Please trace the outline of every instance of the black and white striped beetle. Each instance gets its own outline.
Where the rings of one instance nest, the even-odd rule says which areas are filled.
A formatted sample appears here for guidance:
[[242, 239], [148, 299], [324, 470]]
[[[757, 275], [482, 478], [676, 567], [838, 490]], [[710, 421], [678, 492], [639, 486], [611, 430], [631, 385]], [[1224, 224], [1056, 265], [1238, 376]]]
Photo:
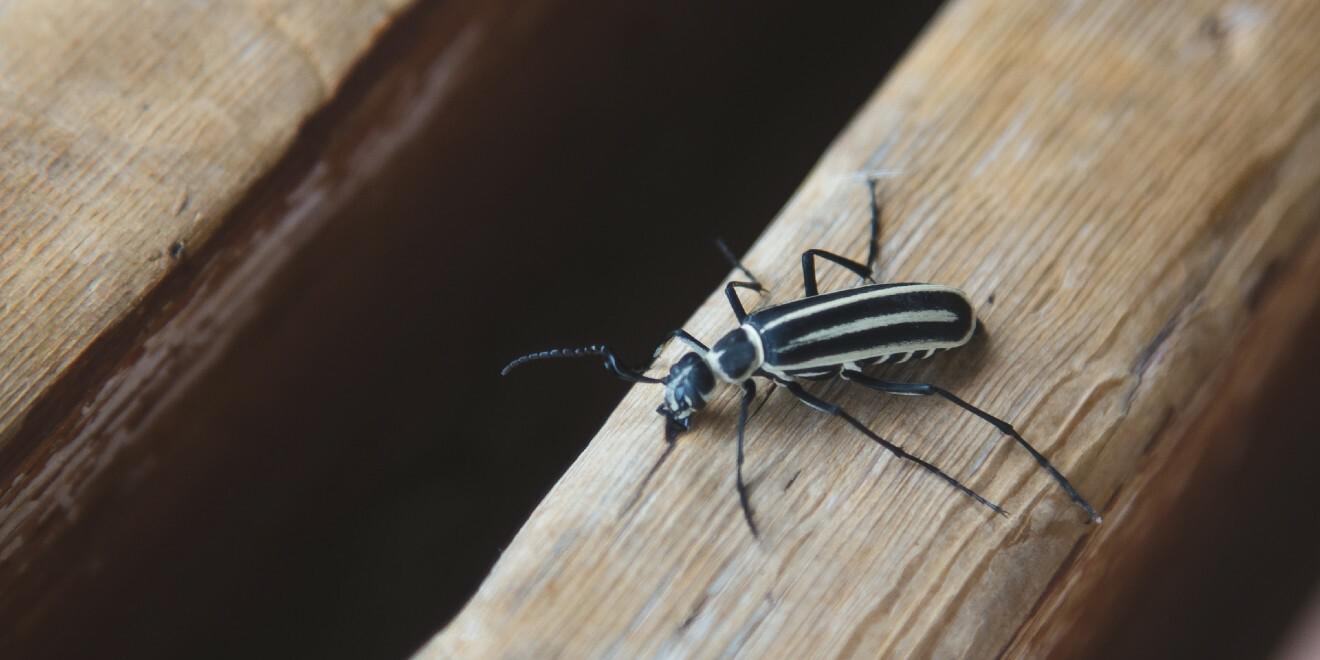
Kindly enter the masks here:
[[[666, 419], [666, 440], [671, 443], [690, 426], [691, 415], [705, 406], [719, 382], [740, 386], [743, 392], [737, 429], [736, 486], [743, 514], [753, 535], [758, 535], [742, 474], [744, 436], [750, 405], [756, 394], [753, 376], [765, 377], [782, 386], [807, 406], [840, 418], [901, 459], [911, 461], [1002, 516], [1006, 512], [937, 467], [909, 453], [870, 430], [844, 409], [807, 392], [798, 381], [839, 378], [889, 394], [941, 397], [988, 422], [1023, 447], [1095, 524], [1102, 518], [1053, 465], [1007, 423], [932, 384], [889, 382], [863, 374], [862, 367], [929, 357], [937, 351], [963, 346], [972, 339], [978, 324], [972, 305], [963, 292], [951, 287], [923, 283], [875, 284], [873, 277], [878, 251], [880, 213], [874, 179], [868, 181], [871, 201], [871, 234], [866, 265], [820, 249], [809, 249], [801, 255], [805, 297], [747, 314], [735, 289], [744, 288], [762, 292], [766, 289], [721, 245], [729, 259], [751, 281], [731, 281], [724, 292], [740, 325], [709, 347], [682, 329], [670, 334], [693, 348], [676, 362], [663, 380], [624, 366], [606, 345], [535, 352], [515, 359], [502, 369], [502, 375], [529, 361], [556, 358], [601, 357], [608, 371], [624, 381], [665, 385], [664, 402], [656, 411]], [[826, 294], [818, 293], [814, 262], [818, 256], [853, 272], [870, 284]]]

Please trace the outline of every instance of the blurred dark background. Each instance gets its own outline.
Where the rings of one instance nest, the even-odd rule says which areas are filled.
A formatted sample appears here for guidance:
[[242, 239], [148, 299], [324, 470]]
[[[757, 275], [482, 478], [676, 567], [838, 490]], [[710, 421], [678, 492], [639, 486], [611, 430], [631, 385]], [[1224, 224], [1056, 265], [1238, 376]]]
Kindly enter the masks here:
[[140, 536], [115, 541], [133, 550], [100, 594], [79, 594], [59, 606], [62, 645], [95, 655], [398, 658], [413, 652], [459, 610], [539, 500], [584, 447], [627, 388], [587, 362], [497, 376], [504, 361], [529, 350], [604, 341], [640, 361], [716, 287], [729, 268], [711, 242], [721, 236], [739, 253], [747, 248], [933, 15], [939, 3], [821, 2], [668, 3], [643, 8], [605, 3], [421, 3], [388, 31], [329, 106], [306, 126], [287, 161], [239, 208], [212, 242], [189, 255], [183, 276], [226, 259], [226, 250], [260, 233], [261, 219], [312, 164], [372, 140], [368, 129], [347, 129], [383, 80], [418, 74], [462, 33], [464, 12], [481, 16], [480, 75], [467, 80], [418, 137], [373, 177], [373, 186], [344, 204], [317, 239], [295, 258], [220, 366], [152, 428], [154, 453], [140, 459], [166, 465], [139, 493], [187, 493], [189, 500], [172, 504], [129, 492], [104, 498], [106, 511], [142, 517]]

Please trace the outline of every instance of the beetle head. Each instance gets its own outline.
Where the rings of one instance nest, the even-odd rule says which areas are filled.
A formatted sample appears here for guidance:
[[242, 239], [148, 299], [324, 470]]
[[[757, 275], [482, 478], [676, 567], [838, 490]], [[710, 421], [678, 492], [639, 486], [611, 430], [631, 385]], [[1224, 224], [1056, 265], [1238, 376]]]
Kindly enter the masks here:
[[672, 442], [680, 434], [689, 429], [691, 414], [703, 408], [715, 388], [715, 378], [706, 362], [696, 352], [689, 352], [676, 362], [664, 380], [665, 390], [664, 402], [656, 411], [666, 419], [666, 440]]

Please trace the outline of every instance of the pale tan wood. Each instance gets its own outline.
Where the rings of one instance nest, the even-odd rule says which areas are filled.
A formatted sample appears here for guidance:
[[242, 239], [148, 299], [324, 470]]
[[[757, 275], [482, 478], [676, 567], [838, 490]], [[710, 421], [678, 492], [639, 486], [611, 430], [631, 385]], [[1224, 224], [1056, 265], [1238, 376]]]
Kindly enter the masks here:
[[176, 243], [185, 255], [205, 242], [240, 197], [282, 155], [306, 117], [328, 99], [377, 34], [408, 0], [247, 0], [243, 2], [178, 2], [122, 3], [93, 0], [19, 0], [0, 7], [0, 256], [0, 446], [11, 439], [36, 401], [83, 350], [125, 314], [179, 262], [168, 254]]
[[[898, 379], [935, 381], [1013, 422], [1102, 509], [1141, 465], [1149, 445], [1186, 425], [1253, 315], [1253, 294], [1267, 268], [1315, 235], [1320, 209], [1320, 6], [1306, 0], [1262, 4], [962, 0], [952, 3], [835, 145], [747, 256], [746, 264], [772, 286], [771, 300], [790, 300], [801, 292], [797, 253], [810, 246], [862, 257], [867, 205], [859, 172], [892, 171], [882, 188], [886, 217], [881, 269], [885, 281], [931, 281], [961, 286], [978, 305], [990, 338], [964, 351], [889, 371]], [[1124, 528], [1124, 511], [1112, 511], [1104, 526], [1092, 528], [1026, 456], [976, 420], [941, 402], [890, 398], [835, 383], [813, 388], [849, 408], [876, 430], [952, 472], [1013, 512], [998, 518], [842, 426], [776, 392], [751, 423], [747, 468], [763, 538], [754, 542], [741, 521], [733, 488], [735, 394], [724, 391], [639, 493], [662, 450], [657, 387], [637, 386], [520, 532], [467, 608], [421, 651], [421, 657], [885, 656], [990, 657], [1004, 650], [1053, 583], [1090, 568], [1067, 559], [1086, 537]], [[710, 341], [733, 325], [723, 296], [715, 292], [684, 327]], [[823, 267], [824, 290], [854, 284], [845, 272]], [[671, 345], [659, 364], [680, 354]]]
[[[1115, 658], [1141, 653], [1144, 657], [1226, 657], [1263, 656], [1271, 643], [1283, 648], [1283, 639], [1271, 639], [1261, 626], [1279, 626], [1295, 616], [1293, 645], [1297, 650], [1309, 644], [1304, 633], [1313, 616], [1300, 602], [1290, 611], [1288, 587], [1316, 587], [1304, 564], [1315, 552], [1313, 488], [1314, 442], [1320, 430], [1320, 416], [1313, 410], [1320, 363], [1320, 288], [1320, 235], [1315, 235], [1275, 269], [1245, 336], [1225, 366], [1223, 377], [1204, 392], [1208, 404], [1191, 420], [1187, 429], [1158, 440], [1110, 507], [1111, 517], [1124, 523], [1109, 526], [1078, 549], [1071, 562], [1077, 570], [1062, 571], [1004, 655], [1011, 657]], [[1242, 574], [1255, 589], [1245, 590], [1235, 584]], [[1320, 131], [1310, 130], [1307, 140], [1320, 140]], [[1287, 548], [1289, 555], [1270, 555], [1277, 548]]]

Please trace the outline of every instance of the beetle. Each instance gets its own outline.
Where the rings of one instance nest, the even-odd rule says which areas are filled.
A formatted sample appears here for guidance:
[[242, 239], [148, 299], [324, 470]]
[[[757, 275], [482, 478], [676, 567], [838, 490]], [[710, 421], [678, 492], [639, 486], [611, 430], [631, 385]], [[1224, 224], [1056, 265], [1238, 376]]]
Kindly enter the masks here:
[[[873, 276], [878, 255], [881, 210], [876, 195], [876, 179], [867, 179], [870, 195], [870, 239], [866, 264], [820, 249], [809, 249], [801, 254], [804, 297], [747, 313], [738, 294], [738, 288], [764, 293], [765, 289], [721, 243], [726, 256], [748, 279], [728, 282], [724, 291], [739, 325], [709, 347], [683, 329], [673, 331], [666, 340], [679, 339], [691, 349], [673, 364], [667, 376], [658, 379], [624, 365], [607, 345], [539, 351], [513, 359], [500, 373], [504, 375], [527, 362], [560, 358], [602, 358], [606, 369], [624, 381], [664, 385], [664, 401], [656, 410], [666, 421], [665, 439], [670, 443], [690, 428], [692, 416], [710, 401], [718, 384], [738, 386], [742, 391], [737, 428], [736, 488], [744, 518], [754, 538], [758, 533], [743, 476], [745, 427], [756, 390], [753, 377], [766, 378], [781, 386], [807, 406], [839, 418], [899, 458], [911, 462], [1002, 516], [1007, 512], [934, 465], [913, 455], [872, 431], [846, 410], [805, 390], [800, 381], [838, 378], [888, 394], [940, 397], [982, 419], [1023, 447], [1095, 524], [1103, 519], [1050, 461], [1026, 441], [1013, 426], [934, 384], [885, 381], [864, 374], [866, 366], [928, 358], [937, 352], [960, 347], [969, 343], [979, 326], [973, 306], [964, 292], [949, 286], [924, 283], [876, 283]], [[862, 278], [862, 286], [824, 294], [819, 293], [815, 270], [818, 257], [845, 268]]]

